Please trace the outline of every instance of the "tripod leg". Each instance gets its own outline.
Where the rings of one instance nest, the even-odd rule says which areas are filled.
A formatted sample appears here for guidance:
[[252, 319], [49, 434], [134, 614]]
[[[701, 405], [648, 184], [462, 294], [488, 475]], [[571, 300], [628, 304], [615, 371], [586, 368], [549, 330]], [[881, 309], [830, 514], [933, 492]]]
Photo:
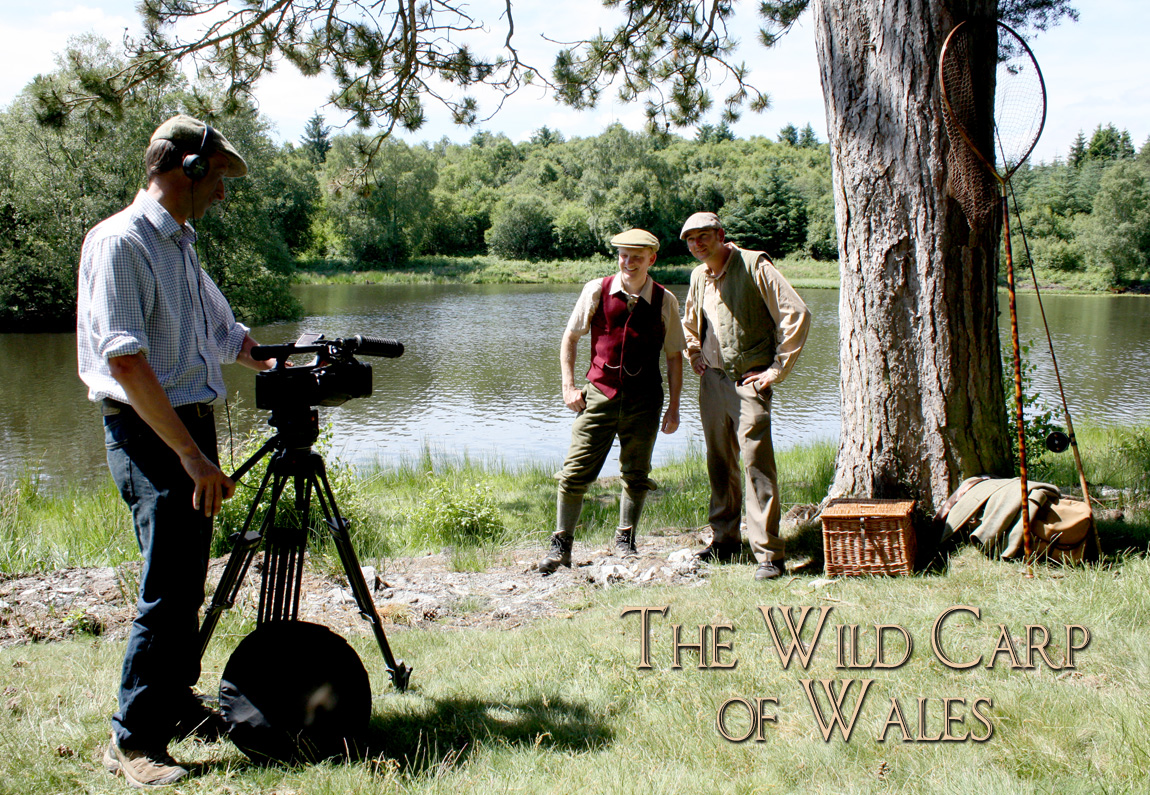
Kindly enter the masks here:
[[[200, 640], [200, 655], [202, 659], [220, 616], [224, 610], [233, 606], [244, 576], [263, 537], [263, 532], [250, 530], [256, 512], [273, 472], [274, 459], [269, 464], [241, 529], [233, 535], [233, 548], [209, 606], [205, 613], [199, 632]], [[274, 438], [267, 443], [237, 471], [237, 477], [248, 470], [273, 447]]]
[[270, 621], [281, 620], [282, 616], [281, 604], [277, 603], [277, 597], [282, 591], [281, 581], [283, 577], [280, 549], [284, 534], [276, 525], [277, 509], [284, 489], [290, 476], [286, 470], [290, 468], [290, 463], [285, 456], [272, 462], [276, 467], [272, 488], [272, 494], [269, 505], [265, 513], [262, 528], [265, 539], [265, 554], [261, 581], [257, 623], [261, 624]]
[[383, 655], [386, 667], [396, 689], [402, 692], [407, 689], [412, 668], [394, 657], [372, 598], [350, 539], [350, 522], [341, 516], [326, 476], [323, 460], [318, 454], [311, 454], [314, 465], [311, 476], [315, 481], [315, 492], [326, 521], [332, 534], [353, 594], [362, 616], [371, 624], [373, 632]]

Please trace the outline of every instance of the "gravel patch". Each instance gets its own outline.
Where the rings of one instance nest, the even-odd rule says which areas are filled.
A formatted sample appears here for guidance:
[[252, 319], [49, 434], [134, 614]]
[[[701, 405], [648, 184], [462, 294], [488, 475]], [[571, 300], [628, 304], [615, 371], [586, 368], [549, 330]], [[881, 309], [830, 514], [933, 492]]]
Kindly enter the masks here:
[[[543, 577], [533, 568], [547, 551], [542, 545], [506, 550], [483, 572], [452, 571], [450, 552], [384, 560], [381, 568], [364, 566], [364, 575], [379, 614], [388, 626], [450, 630], [468, 628], [512, 628], [543, 618], [570, 615], [581, 593], [590, 588], [633, 587], [673, 584], [702, 585], [709, 567], [699, 563], [690, 552], [706, 544], [709, 533], [704, 532], [668, 530], [640, 538], [637, 557], [618, 558], [608, 546], [590, 547], [577, 539], [571, 567]], [[98, 635], [112, 639], [125, 638], [133, 616], [139, 563], [113, 568], [77, 568], [0, 580], [0, 647], [62, 640], [79, 634]], [[300, 604], [300, 619], [322, 624], [343, 635], [370, 635], [370, 625], [361, 618], [342, 571], [318, 571], [308, 560]], [[259, 553], [245, 579], [234, 609], [256, 611], [262, 558]], [[213, 559], [209, 572], [209, 592], [219, 579], [227, 558]]]

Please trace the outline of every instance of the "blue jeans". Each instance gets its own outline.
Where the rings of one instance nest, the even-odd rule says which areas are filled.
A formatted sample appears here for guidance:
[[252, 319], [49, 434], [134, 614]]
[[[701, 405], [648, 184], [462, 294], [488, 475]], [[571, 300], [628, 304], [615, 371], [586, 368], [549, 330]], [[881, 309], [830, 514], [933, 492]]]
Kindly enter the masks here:
[[[127, 407], [104, 418], [108, 466], [123, 498], [129, 506], [143, 559], [136, 615], [128, 639], [117, 710], [112, 719], [113, 731], [121, 747], [140, 749], [164, 748], [174, 735], [176, 721], [194, 707], [192, 688], [200, 675], [199, 610], [203, 601], [213, 521], [192, 508], [193, 482], [185, 472], [177, 456], [134, 411]], [[194, 405], [176, 410], [202, 451], [215, 462], [217, 458], [214, 418], [209, 410], [203, 417]]]

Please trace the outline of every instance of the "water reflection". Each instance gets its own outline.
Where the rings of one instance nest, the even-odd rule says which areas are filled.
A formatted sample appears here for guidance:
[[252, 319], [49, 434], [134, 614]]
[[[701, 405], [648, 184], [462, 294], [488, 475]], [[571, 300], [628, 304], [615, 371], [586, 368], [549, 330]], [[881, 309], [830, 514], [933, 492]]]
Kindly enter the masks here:
[[[358, 333], [401, 339], [408, 350], [401, 360], [374, 362], [376, 390], [371, 398], [351, 402], [331, 412], [336, 450], [355, 461], [415, 456], [426, 445], [435, 452], [517, 462], [536, 460], [558, 464], [566, 450], [573, 415], [561, 404], [558, 353], [560, 336], [578, 294], [578, 286], [341, 286], [309, 289], [302, 294], [309, 317], [302, 324], [284, 324], [259, 330], [261, 339], [287, 340], [305, 329], [336, 336]], [[813, 303], [819, 319], [812, 331], [809, 371], [801, 366], [779, 395], [775, 437], [784, 446], [800, 440], [837, 435], [837, 373], [835, 293], [820, 290]], [[654, 454], [658, 463], [693, 445], [703, 445], [697, 410], [697, 379], [688, 375], [681, 406], [682, 426], [675, 435], [660, 437]], [[583, 340], [577, 372], [587, 368], [589, 345]], [[617, 474], [617, 457], [613, 454], [604, 473]], [[673, 288], [682, 303], [685, 298], [685, 286]]]
[[[1150, 422], [1150, 299], [1140, 296], [1088, 296], [1044, 295], [1043, 303], [1070, 410], [1074, 418], [1088, 418], [1098, 423], [1120, 425], [1145, 424]], [[1035, 380], [1042, 394], [1061, 417], [1057, 384], [1037, 302], [1030, 296], [1020, 296], [1018, 311], [1021, 341], [1029, 348], [1028, 359], [1035, 369]]]
[[[426, 445], [436, 453], [519, 462], [537, 460], [558, 464], [566, 449], [573, 415], [561, 404], [558, 353], [560, 336], [578, 293], [577, 285], [551, 286], [342, 286], [300, 288], [308, 318], [302, 322], [256, 328], [254, 336], [266, 343], [293, 341], [302, 331], [321, 332], [333, 337], [357, 334], [400, 339], [408, 350], [402, 359], [374, 359], [374, 396], [320, 411], [332, 426], [335, 452], [353, 463], [416, 457]], [[88, 401], [76, 375], [75, 337], [69, 334], [0, 335], [0, 477], [33, 470], [53, 481], [89, 481], [106, 477], [98, 412]], [[1046, 309], [1074, 418], [1106, 424], [1150, 423], [1150, 300], [1138, 297], [1047, 296]], [[838, 291], [803, 291], [814, 317], [809, 340], [795, 371], [776, 394], [774, 434], [777, 446], [838, 435]], [[265, 431], [265, 413], [254, 410], [254, 373], [237, 366], [224, 368], [231, 399], [218, 420], [222, 437]], [[1035, 384], [1053, 405], [1058, 398], [1035, 300], [1025, 294], [1018, 301], [1023, 342], [1029, 342]], [[697, 409], [697, 378], [687, 370], [679, 432], [658, 440], [654, 458], [660, 463], [691, 445], [703, 447]], [[578, 372], [586, 370], [589, 345], [583, 341]], [[611, 458], [604, 473], [617, 473], [617, 459]], [[686, 287], [672, 288], [682, 304]]]

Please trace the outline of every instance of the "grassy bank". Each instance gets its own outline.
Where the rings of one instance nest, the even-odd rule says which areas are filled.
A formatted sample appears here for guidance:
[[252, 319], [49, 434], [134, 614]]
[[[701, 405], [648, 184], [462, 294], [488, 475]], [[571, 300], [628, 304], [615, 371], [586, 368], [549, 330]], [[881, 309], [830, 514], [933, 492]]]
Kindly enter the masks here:
[[[1150, 562], [1146, 557], [1150, 518], [1139, 508], [1123, 524], [1103, 523], [1106, 564], [1092, 568], [1038, 569], [1035, 580], [1024, 579], [1021, 567], [987, 560], [969, 547], [956, 553], [946, 571], [908, 578], [825, 580], [814, 574], [754, 584], [751, 564], [713, 567], [696, 587], [599, 588], [588, 585], [564, 598], [569, 615], [510, 630], [389, 629], [393, 648], [416, 668], [409, 693], [391, 691], [379, 654], [368, 636], [350, 638], [368, 669], [376, 698], [365, 760], [284, 769], [254, 767], [230, 743], [180, 743], [173, 753], [200, 766], [180, 793], [326, 793], [591, 792], [1030, 793], [1145, 792], [1150, 786], [1145, 695], [1150, 689]], [[124, 646], [95, 638], [0, 649], [4, 704], [0, 712], [0, 794], [118, 792], [122, 787], [99, 768]], [[392, 528], [381, 550], [417, 550], [437, 542], [418, 528], [437, 525], [418, 495], [437, 489], [441, 502], [496, 507], [507, 535], [542, 537], [550, 525], [553, 484], [547, 467], [511, 472], [492, 464], [422, 460], [361, 475], [365, 524]], [[1146, 462], [1137, 460], [1150, 432], [1081, 432], [1085, 454], [1139, 500], [1146, 495]], [[655, 473], [663, 487], [648, 516], [650, 526], [701, 524], [701, 461], [694, 456]], [[820, 607], [831, 610], [809, 662], [782, 664], [760, 608], [812, 606], [803, 638], [811, 644]], [[837, 728], [825, 742], [803, 683], [810, 682], [825, 717], [831, 710], [819, 680], [831, 680], [837, 693], [848, 679], [871, 680], [848, 741]], [[807, 501], [825, 482], [828, 446], [789, 452], [780, 462], [787, 501]], [[735, 668], [700, 668], [698, 653], [684, 648], [680, 667], [673, 666], [672, 625], [682, 625], [682, 642], [694, 642], [700, 625], [724, 625], [722, 660]], [[228, 613], [205, 660], [202, 686], [209, 691], [252, 618]], [[769, 716], [758, 742], [741, 702], [728, 706], [726, 732], [749, 740], [731, 743], [720, 735], [715, 721], [725, 702], [761, 699]], [[965, 671], [941, 665], [929, 638], [938, 615], [957, 604], [980, 610], [955, 614], [944, 624], [941, 651], [954, 661], [983, 660]], [[601, 486], [593, 495], [587, 533], [604, 537], [613, 520], [612, 489]], [[896, 629], [885, 635], [887, 661], [910, 657], [896, 669], [873, 668], [875, 623], [902, 626], [914, 644], [909, 650]], [[858, 670], [837, 665], [837, 626], [860, 625]], [[623, 612], [644, 606], [668, 609], [651, 619], [650, 669], [640, 668], [639, 618]], [[1066, 625], [1086, 627], [1092, 640], [1067, 664]], [[1043, 626], [1053, 639], [1028, 665], [1025, 638], [1041, 635]], [[842, 703], [848, 722], [864, 686], [856, 680]], [[1070, 646], [1084, 646], [1082, 631], [1072, 631]], [[784, 644], [790, 636], [774, 611]], [[907, 735], [893, 714], [896, 699]]]
[[[355, 543], [363, 560], [438, 551], [449, 546], [455, 551], [460, 569], [480, 568], [509, 545], [528, 543], [543, 545], [554, 524], [555, 461], [513, 468], [499, 461], [436, 458], [427, 453], [418, 459], [354, 470], [329, 461], [336, 497], [345, 515], [352, 517]], [[0, 482], [0, 573], [16, 574], [78, 566], [114, 566], [138, 557], [128, 514], [110, 481], [99, 489], [50, 492], [29, 477], [15, 482]], [[1150, 429], [1085, 428], [1077, 429], [1090, 483], [1111, 508], [1125, 511], [1125, 521], [1102, 523], [1103, 544], [1112, 556], [1130, 549], [1143, 553], [1150, 538], [1150, 515], [1147, 510], [1150, 481]], [[661, 487], [648, 501], [643, 524], [653, 528], [693, 528], [705, 526], [708, 489], [702, 451], [694, 450], [651, 473]], [[784, 510], [793, 504], [819, 503], [833, 478], [834, 445], [823, 443], [782, 450], [777, 458]], [[617, 520], [618, 484], [605, 478], [590, 489], [582, 518], [581, 536], [596, 544], [612, 533]], [[242, 523], [259, 473], [250, 473], [217, 522], [215, 554], [225, 553], [228, 535]], [[1058, 484], [1068, 493], [1079, 491], [1072, 456], [1047, 453], [1030, 465], [1030, 477]]]
[[[358, 270], [350, 263], [332, 260], [300, 262], [296, 277], [298, 284], [492, 284], [505, 283], [541, 284], [552, 283], [577, 284], [612, 273], [616, 266], [613, 258], [600, 256], [579, 260], [562, 260], [544, 261], [510, 260], [485, 255], [472, 257], [420, 257], [388, 270]], [[778, 260], [776, 264], [796, 288], [835, 288], [839, 285], [838, 261], [822, 262], [797, 255]], [[680, 256], [658, 261], [651, 271], [653, 278], [664, 284], [686, 284], [697, 262], [691, 257]]]
[[[303, 284], [576, 284], [611, 273], [616, 265], [611, 257], [600, 256], [579, 260], [507, 260], [488, 255], [470, 257], [452, 257], [440, 256], [418, 257], [398, 266], [384, 270], [359, 269], [352, 263], [336, 260], [309, 260], [299, 262], [295, 282]], [[778, 260], [774, 263], [796, 289], [836, 289], [840, 283], [838, 261], [817, 261], [799, 253]], [[1111, 294], [1115, 290], [1101, 281], [1075, 274], [1047, 270], [1038, 273], [1041, 290], [1068, 294]], [[651, 269], [652, 276], [662, 284], [686, 284], [697, 262], [688, 256], [677, 256], [661, 260]], [[1018, 292], [1034, 293], [1033, 282], [1027, 270], [1018, 272]], [[1128, 287], [1126, 293], [1144, 294], [1150, 291], [1150, 284], [1138, 283]], [[1000, 289], [1006, 289], [1005, 270], [1000, 274]]]
[[[555, 461], [512, 468], [499, 461], [437, 458], [428, 454], [393, 465], [352, 470], [329, 460], [329, 474], [342, 512], [352, 518], [356, 547], [364, 561], [387, 556], [420, 554], [454, 548], [461, 568], [474, 569], [509, 545], [527, 543], [543, 545], [555, 522]], [[0, 485], [0, 573], [24, 573], [78, 566], [115, 566], [138, 557], [129, 516], [111, 482], [98, 489], [51, 492], [29, 477]], [[695, 451], [651, 473], [662, 488], [649, 499], [643, 521], [651, 527], [692, 528], [706, 524], [707, 482], [701, 452]], [[784, 450], [779, 457], [782, 495], [786, 504], [816, 502], [825, 494], [833, 474], [834, 446], [827, 443]], [[619, 488], [611, 478], [592, 485], [583, 514], [581, 536], [593, 541], [605, 539], [616, 527]], [[215, 554], [224, 554], [229, 534], [241, 525], [260, 475], [258, 471], [248, 475], [217, 521]]]

